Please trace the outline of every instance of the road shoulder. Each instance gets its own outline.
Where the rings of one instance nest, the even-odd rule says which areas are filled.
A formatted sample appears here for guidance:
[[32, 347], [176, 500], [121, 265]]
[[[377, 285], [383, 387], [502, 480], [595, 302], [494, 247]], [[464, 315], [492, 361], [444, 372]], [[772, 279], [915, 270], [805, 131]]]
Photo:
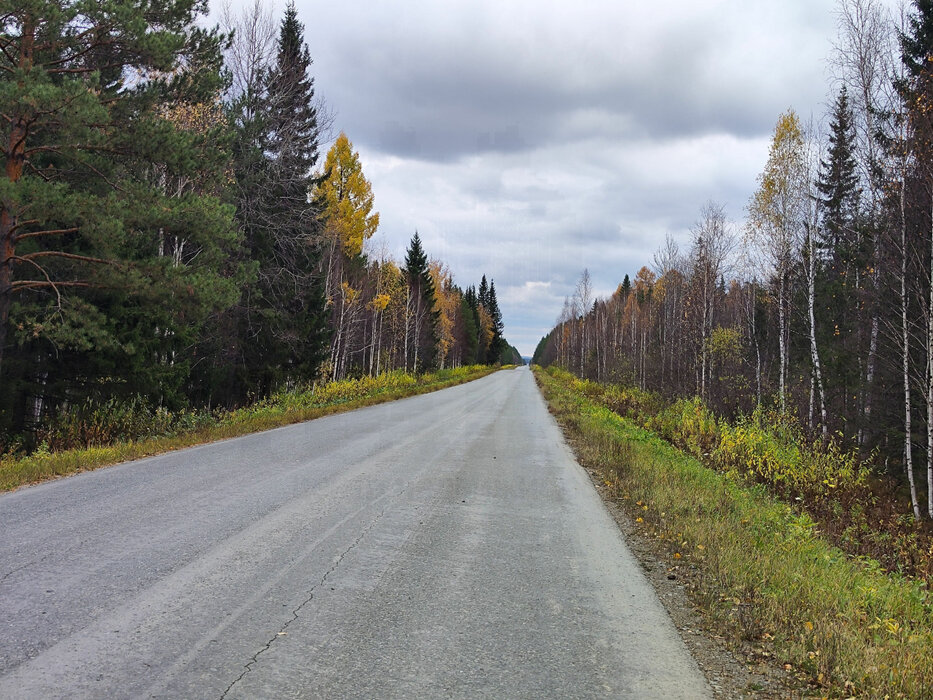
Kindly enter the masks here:
[[[641, 567], [684, 642], [710, 686], [716, 698], [785, 698], [798, 693], [792, 678], [773, 667], [753, 657], [742, 659], [739, 650], [732, 650], [691, 601], [687, 589], [691, 572], [683, 567], [670, 568], [667, 563], [667, 556], [650, 536], [638, 528], [633, 518], [611, 494], [602, 482], [598, 471], [584, 466], [583, 468]], [[580, 457], [571, 437], [564, 433], [565, 438], [580, 462]]]

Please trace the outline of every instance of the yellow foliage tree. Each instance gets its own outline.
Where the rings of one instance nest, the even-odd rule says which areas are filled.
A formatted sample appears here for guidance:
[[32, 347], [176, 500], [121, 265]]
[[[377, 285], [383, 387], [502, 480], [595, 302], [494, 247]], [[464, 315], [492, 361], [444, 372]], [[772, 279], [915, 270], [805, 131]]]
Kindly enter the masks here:
[[777, 301], [779, 321], [779, 397], [781, 408], [785, 408], [786, 383], [790, 356], [790, 323], [791, 271], [800, 254], [803, 224], [808, 202], [808, 179], [805, 138], [799, 119], [793, 110], [787, 110], [777, 121], [765, 169], [759, 177], [760, 186], [748, 205], [748, 229], [752, 242], [757, 243], [768, 275], [776, 279], [775, 297]]
[[358, 152], [353, 152], [352, 143], [342, 131], [327, 155], [324, 166], [325, 177], [319, 186], [318, 199], [330, 229], [337, 238], [345, 255], [351, 259], [361, 254], [364, 242], [374, 234], [379, 225], [379, 213], [373, 211], [374, 199], [370, 183], [363, 174]]
[[438, 337], [437, 348], [437, 356], [438, 364], [441, 368], [445, 368], [448, 355], [455, 342], [454, 329], [457, 313], [460, 307], [461, 294], [453, 287], [453, 279], [448, 267], [440, 261], [432, 260], [429, 263], [429, 271], [434, 283], [436, 298], [435, 308], [438, 312], [437, 333]]

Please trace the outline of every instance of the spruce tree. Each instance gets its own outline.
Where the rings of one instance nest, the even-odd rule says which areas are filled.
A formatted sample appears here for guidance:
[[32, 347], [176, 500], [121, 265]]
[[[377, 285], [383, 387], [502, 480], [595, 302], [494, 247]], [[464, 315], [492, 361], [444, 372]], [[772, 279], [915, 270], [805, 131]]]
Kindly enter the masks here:
[[490, 342], [486, 360], [487, 364], [495, 364], [499, 362], [504, 348], [504, 340], [502, 335], [504, 328], [497, 300], [494, 282], [493, 280], [489, 285], [486, 308], [492, 320], [493, 328], [493, 334]]
[[461, 304], [460, 313], [463, 320], [464, 338], [462, 357], [463, 364], [472, 364], [476, 363], [477, 348], [478, 342], [478, 334], [477, 311], [475, 305], [475, 299], [472, 305], [467, 293], [465, 293], [461, 300]]
[[489, 301], [488, 297], [489, 289], [488, 283], [485, 275], [483, 275], [481, 281], [478, 292], [477, 300], [479, 304], [488, 310]]
[[312, 222], [314, 212], [308, 205], [308, 197], [315, 180], [312, 173], [318, 161], [320, 133], [317, 112], [314, 102], [314, 81], [310, 74], [311, 62], [309, 50], [303, 39], [304, 28], [297, 16], [294, 2], [289, 2], [280, 29], [276, 62], [268, 77], [268, 91], [265, 97], [269, 132], [267, 146], [276, 176], [275, 187], [279, 200], [275, 203], [281, 208], [278, 213], [285, 221], [278, 225], [292, 228], [284, 231], [285, 237], [300, 237]]
[[408, 310], [406, 314], [406, 367], [415, 373], [433, 367], [436, 358], [438, 313], [436, 309], [436, 292], [433, 280], [429, 272], [427, 256], [423, 249], [419, 235], [416, 231], [406, 252], [404, 273], [409, 292]]
[[829, 137], [829, 147], [826, 159], [821, 160], [816, 187], [821, 196], [821, 207], [824, 236], [824, 245], [832, 255], [847, 261], [852, 260], [858, 248], [856, 225], [860, 194], [855, 156], [855, 132], [846, 89], [843, 85], [834, 105]]
[[244, 94], [234, 106], [237, 126], [237, 217], [245, 231], [248, 251], [246, 263], [254, 271], [255, 281], [245, 286], [235, 319], [237, 347], [234, 395], [227, 400], [237, 400], [248, 392], [266, 394], [285, 378], [311, 378], [326, 354], [329, 341], [323, 273], [320, 268], [322, 227], [318, 209], [308, 198], [316, 182], [313, 171], [318, 160], [320, 132], [314, 98], [314, 83], [310, 73], [311, 57], [303, 38], [304, 30], [293, 3], [288, 5], [280, 27], [275, 61], [265, 74], [263, 93]]
[[855, 155], [855, 133], [846, 88], [842, 87], [833, 107], [826, 158], [822, 159], [815, 185], [820, 197], [821, 228], [811, 234], [822, 252], [814, 261], [816, 301], [815, 311], [823, 364], [834, 381], [828, 383], [831, 393], [837, 393], [844, 399], [857, 393], [860, 381], [859, 308], [859, 292], [866, 284], [860, 278], [868, 267], [869, 241], [863, 240], [863, 230], [858, 213], [860, 198], [859, 180]]
[[479, 309], [479, 302], [477, 292], [475, 286], [471, 285], [465, 292], [465, 300], [469, 309], [471, 319], [468, 328], [472, 328], [472, 338], [470, 344], [469, 362], [480, 364], [485, 362], [485, 355], [481, 341], [481, 331], [482, 327]]

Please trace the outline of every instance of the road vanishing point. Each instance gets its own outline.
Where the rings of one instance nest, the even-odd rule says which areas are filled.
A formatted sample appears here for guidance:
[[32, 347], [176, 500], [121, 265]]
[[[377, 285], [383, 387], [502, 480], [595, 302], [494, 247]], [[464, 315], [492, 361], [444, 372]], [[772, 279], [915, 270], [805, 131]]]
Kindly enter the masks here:
[[574, 459], [526, 368], [518, 368], [446, 390], [107, 468], [23, 489], [0, 496], [0, 698], [709, 698], [712, 693], [585, 473]]

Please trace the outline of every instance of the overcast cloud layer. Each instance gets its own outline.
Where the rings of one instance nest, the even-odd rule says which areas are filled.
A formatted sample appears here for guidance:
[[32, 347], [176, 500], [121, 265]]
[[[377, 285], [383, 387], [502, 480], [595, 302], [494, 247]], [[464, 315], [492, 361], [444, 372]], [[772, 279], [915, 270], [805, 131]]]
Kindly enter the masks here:
[[834, 0], [787, 0], [763, 3], [734, 0], [650, 3], [522, 0], [408, 0], [401, 2], [346, 0], [336, 3], [295, 0], [313, 59], [317, 91], [336, 113], [335, 129], [345, 131], [361, 155], [364, 171], [371, 180], [382, 224], [375, 240], [399, 259], [416, 228], [428, 253], [449, 263], [458, 285], [476, 284], [484, 273], [495, 280], [507, 337], [526, 356], [553, 324], [584, 267], [589, 268], [599, 295], [611, 294], [622, 278], [648, 263], [668, 232], [684, 243], [703, 203], [711, 199], [725, 206], [729, 217], [739, 222], [766, 159], [771, 132], [779, 114], [792, 106], [804, 121], [822, 118], [831, 94], [827, 62], [835, 32]]

